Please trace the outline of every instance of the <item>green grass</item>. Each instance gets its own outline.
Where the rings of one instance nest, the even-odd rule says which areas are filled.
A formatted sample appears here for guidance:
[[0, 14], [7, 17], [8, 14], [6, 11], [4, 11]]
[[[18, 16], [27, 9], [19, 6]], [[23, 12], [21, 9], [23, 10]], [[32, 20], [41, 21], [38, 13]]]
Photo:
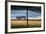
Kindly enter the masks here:
[[[11, 28], [27, 28], [27, 25], [17, 25], [19, 26], [14, 25], [14, 27], [12, 24]], [[41, 27], [40, 25], [28, 25], [28, 28], [32, 28]]]
[[11, 26], [11, 28], [27, 28], [27, 26], [25, 25], [17, 25], [19, 26], [13, 25], [15, 26]]
[[39, 25], [28, 25], [28, 28], [40, 27], [42, 26]]

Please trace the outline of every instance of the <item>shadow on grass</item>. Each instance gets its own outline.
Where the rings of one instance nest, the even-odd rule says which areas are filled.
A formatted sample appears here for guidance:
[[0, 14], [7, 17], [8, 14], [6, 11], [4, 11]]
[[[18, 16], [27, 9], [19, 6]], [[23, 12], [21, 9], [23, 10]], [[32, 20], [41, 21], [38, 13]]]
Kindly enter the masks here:
[[[27, 28], [27, 25], [21, 25], [15, 26], [15, 25], [10, 27], [12, 28], [10, 29], [15, 28]], [[28, 28], [32, 28], [41, 27], [40, 25], [28, 25]]]
[[25, 25], [20, 25], [16, 26], [11, 26], [11, 28], [27, 28], [27, 26]]
[[32, 28], [41, 27], [40, 25], [28, 25], [28, 28]]

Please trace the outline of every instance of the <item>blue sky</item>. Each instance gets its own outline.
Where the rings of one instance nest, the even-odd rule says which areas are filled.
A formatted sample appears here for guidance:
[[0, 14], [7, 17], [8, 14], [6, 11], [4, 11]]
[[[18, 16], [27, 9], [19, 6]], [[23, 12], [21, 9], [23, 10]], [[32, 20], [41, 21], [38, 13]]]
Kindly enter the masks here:
[[[27, 18], [27, 13], [26, 12], [27, 10], [11, 10], [11, 17], [12, 19], [16, 19], [16, 16], [26, 16]], [[40, 14], [42, 13], [40, 13], [33, 11], [28, 10], [28, 16], [28, 17], [32, 18], [36, 18], [42, 15]]]

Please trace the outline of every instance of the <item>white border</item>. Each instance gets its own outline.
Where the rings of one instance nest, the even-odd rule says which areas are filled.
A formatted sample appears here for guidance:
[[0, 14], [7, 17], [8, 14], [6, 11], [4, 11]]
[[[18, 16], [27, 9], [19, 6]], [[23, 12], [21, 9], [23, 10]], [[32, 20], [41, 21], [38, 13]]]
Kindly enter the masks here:
[[[8, 32], [15, 32], [26, 31], [32, 31], [39, 30], [43, 30], [44, 28], [43, 29], [44, 25], [44, 18], [43, 20], [44, 16], [44, 13], [43, 15], [44, 11], [43, 8], [44, 10], [43, 5], [44, 4], [37, 4], [27, 3], [23, 3], [13, 2], [9, 2], [7, 3], [8, 5], [8, 10], [7, 8], [8, 12]], [[41, 20], [42, 18], [41, 23], [41, 27], [39, 28], [24, 28], [16, 29], [12, 29], [10, 28], [11, 26], [10, 18], [11, 20], [10, 16], [11, 10], [11, 5], [16, 5], [27, 6], [41, 6]]]

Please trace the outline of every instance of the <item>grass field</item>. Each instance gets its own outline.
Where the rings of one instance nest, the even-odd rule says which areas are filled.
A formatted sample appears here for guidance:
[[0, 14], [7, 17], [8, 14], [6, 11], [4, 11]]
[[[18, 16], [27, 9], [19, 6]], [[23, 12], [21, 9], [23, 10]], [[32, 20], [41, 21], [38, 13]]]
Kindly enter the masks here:
[[[12, 18], [11, 23], [11, 28], [27, 28], [27, 20], [13, 20]], [[37, 27], [41, 27], [41, 20], [28, 20], [28, 28]]]

